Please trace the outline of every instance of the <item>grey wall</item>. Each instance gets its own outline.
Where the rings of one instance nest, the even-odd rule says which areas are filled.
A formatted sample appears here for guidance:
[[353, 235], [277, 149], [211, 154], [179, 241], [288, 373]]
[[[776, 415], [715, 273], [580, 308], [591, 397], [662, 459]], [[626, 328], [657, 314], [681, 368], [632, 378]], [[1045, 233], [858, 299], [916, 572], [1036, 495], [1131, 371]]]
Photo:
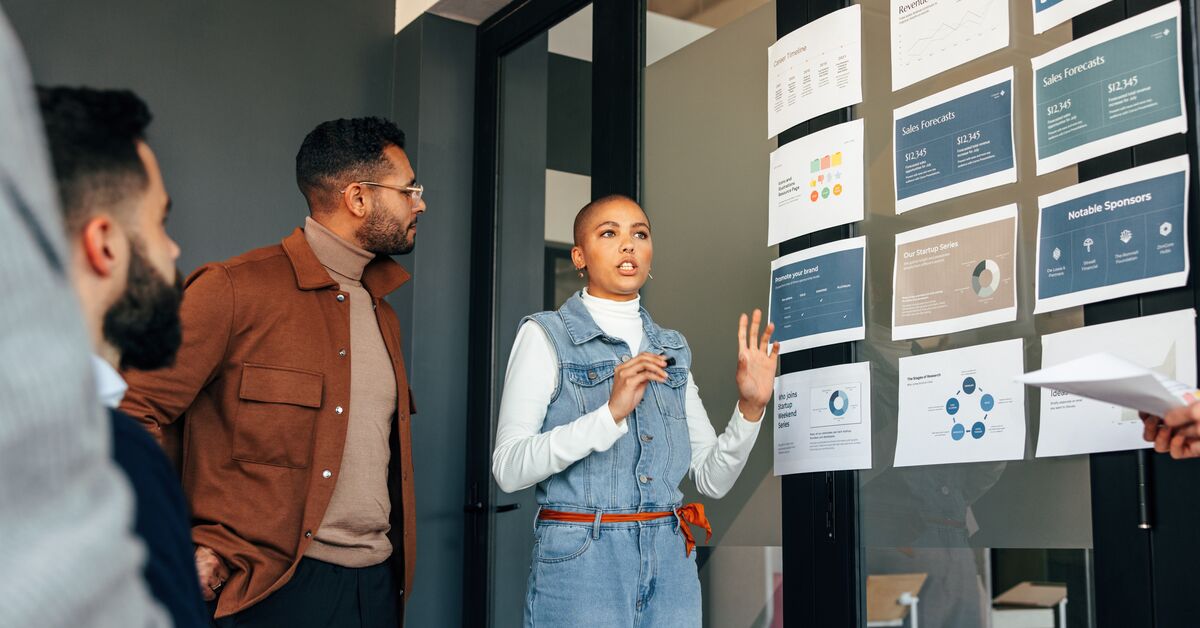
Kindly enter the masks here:
[[395, 8], [394, 0], [275, 0], [252, 2], [189, 2], [184, 0], [79, 2], [60, 0], [6, 0], [5, 7], [26, 50], [37, 82], [132, 88], [147, 101], [156, 116], [149, 139], [160, 160], [174, 204], [169, 230], [184, 250], [179, 265], [186, 272], [205, 262], [225, 258], [280, 239], [302, 222], [307, 210], [294, 181], [294, 156], [305, 134], [318, 123], [331, 118], [388, 114], [391, 95], [392, 34]]
[[132, 88], [148, 102], [156, 116], [149, 140], [158, 154], [174, 204], [169, 230], [184, 250], [179, 264], [184, 271], [279, 240], [302, 222], [307, 210], [294, 181], [294, 156], [304, 135], [321, 121], [339, 117], [390, 115], [408, 133], [408, 152], [426, 189], [427, 205], [415, 253], [398, 259], [415, 277], [390, 298], [403, 323], [406, 356], [419, 412], [412, 421], [418, 518], [417, 573], [407, 611], [410, 626], [461, 624], [465, 401], [461, 391], [466, 354], [474, 70], [474, 27], [427, 15], [393, 36], [395, 0], [274, 0], [254, 2], [208, 2], [112, 0], [97, 4], [58, 0], [5, 0], [5, 8], [25, 46], [38, 82]]
[[405, 613], [410, 626], [458, 626], [462, 619], [466, 399], [464, 395], [468, 319], [475, 36], [475, 27], [426, 14], [396, 35], [395, 71], [396, 96], [392, 116], [408, 132], [410, 158], [426, 191], [427, 211], [421, 218], [417, 247], [405, 263], [413, 273], [412, 289], [392, 300], [402, 318], [408, 340], [410, 373], [418, 412], [412, 420], [418, 528], [418, 552], [415, 585]]

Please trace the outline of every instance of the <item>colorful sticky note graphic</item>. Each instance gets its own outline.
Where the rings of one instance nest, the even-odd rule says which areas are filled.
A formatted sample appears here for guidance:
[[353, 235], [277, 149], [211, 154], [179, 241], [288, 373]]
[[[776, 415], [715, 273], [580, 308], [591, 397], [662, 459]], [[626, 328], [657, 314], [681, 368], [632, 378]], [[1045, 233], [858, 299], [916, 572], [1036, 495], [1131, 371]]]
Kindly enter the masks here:
[[832, 157], [832, 166], [840, 166], [842, 163], [842, 152], [835, 152]]

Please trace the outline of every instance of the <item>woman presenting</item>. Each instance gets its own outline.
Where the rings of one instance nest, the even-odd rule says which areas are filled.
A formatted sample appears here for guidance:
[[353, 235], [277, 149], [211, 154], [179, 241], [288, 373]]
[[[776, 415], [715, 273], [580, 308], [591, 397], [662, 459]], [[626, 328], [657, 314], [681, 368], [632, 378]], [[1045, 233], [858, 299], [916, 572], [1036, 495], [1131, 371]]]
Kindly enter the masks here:
[[531, 315], [522, 322], [507, 366], [492, 471], [500, 487], [510, 493], [538, 484], [534, 553], [524, 613], [526, 626], [674, 626], [695, 628], [701, 625], [701, 600], [690, 523], [711, 530], [701, 504], [681, 505], [680, 481], [689, 470], [700, 493], [718, 499], [729, 491], [747, 460], [772, 393], [779, 346], [771, 343], [772, 324], [759, 336], [762, 312], [741, 316], [738, 328], [738, 360], [735, 379], [740, 399], [722, 436], [716, 436], [690, 373], [692, 355], [681, 333], [659, 327], [640, 306], [639, 291], [650, 275], [653, 252], [650, 224], [643, 210], [628, 197], [609, 196], [588, 204], [575, 217], [572, 259], [588, 287], [568, 299], [559, 310]]

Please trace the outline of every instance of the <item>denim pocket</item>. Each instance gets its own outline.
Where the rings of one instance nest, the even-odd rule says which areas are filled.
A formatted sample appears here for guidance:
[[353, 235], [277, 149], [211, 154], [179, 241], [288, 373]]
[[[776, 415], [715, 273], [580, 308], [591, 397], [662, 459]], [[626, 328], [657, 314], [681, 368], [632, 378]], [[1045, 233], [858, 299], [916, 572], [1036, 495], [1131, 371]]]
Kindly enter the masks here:
[[686, 386], [688, 379], [688, 369], [681, 367], [667, 367], [668, 380], [664, 383], [654, 383], [652, 387], [658, 403], [659, 408], [663, 415], [680, 420], [686, 419]]
[[569, 525], [540, 525], [535, 532], [536, 538], [535, 557], [538, 562], [545, 563], [560, 563], [579, 557], [589, 548], [592, 541], [592, 527]]

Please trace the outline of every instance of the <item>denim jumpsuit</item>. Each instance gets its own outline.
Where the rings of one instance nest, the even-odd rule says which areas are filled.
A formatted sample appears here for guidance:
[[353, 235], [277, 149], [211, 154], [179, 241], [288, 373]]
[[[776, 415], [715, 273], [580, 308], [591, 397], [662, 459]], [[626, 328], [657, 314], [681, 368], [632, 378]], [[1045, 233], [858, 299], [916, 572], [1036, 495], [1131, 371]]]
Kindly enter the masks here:
[[[642, 401], [626, 419], [629, 430], [608, 451], [592, 453], [537, 485], [538, 508], [595, 514], [594, 524], [536, 520], [534, 549], [525, 610], [525, 627], [579, 626], [626, 627], [641, 626], [695, 628], [701, 626], [701, 597], [694, 552], [685, 557], [685, 540], [675, 515], [644, 522], [600, 524], [601, 514], [673, 511], [682, 504], [679, 483], [690, 467], [691, 451], [684, 403], [692, 355], [681, 333], [656, 326], [644, 308], [640, 311], [644, 333], [642, 350], [674, 357], [667, 383], [649, 382]], [[543, 422], [542, 433], [573, 421], [609, 402], [615, 367], [632, 356], [626, 342], [603, 334], [577, 292], [557, 312], [544, 312], [525, 318], [540, 324], [555, 349], [560, 369], [559, 381]]]

